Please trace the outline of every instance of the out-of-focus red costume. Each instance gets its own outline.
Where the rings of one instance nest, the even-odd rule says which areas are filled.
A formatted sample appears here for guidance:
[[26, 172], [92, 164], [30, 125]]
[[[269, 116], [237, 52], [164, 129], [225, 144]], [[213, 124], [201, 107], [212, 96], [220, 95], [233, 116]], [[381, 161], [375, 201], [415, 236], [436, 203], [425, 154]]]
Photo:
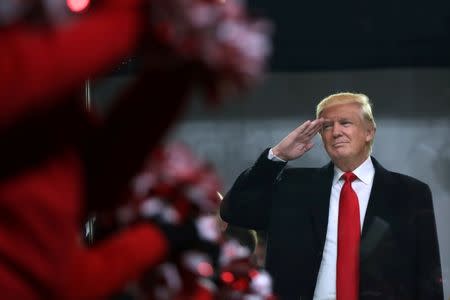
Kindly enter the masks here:
[[93, 209], [105, 207], [116, 201], [123, 193], [131, 176], [135, 173], [152, 145], [158, 141], [181, 107], [189, 86], [189, 73], [182, 70], [159, 72], [157, 77], [147, 74], [125, 93], [116, 107], [105, 121], [96, 120], [85, 111], [83, 102], [72, 95], [82, 88], [86, 77], [101, 74], [137, 48], [145, 34], [147, 11], [143, 0], [106, 0], [94, 11], [71, 23], [57, 28], [35, 27], [19, 24], [0, 29], [0, 264], [0, 284], [1, 298], [26, 300], [37, 299], [102, 299], [124, 286], [126, 282], [162, 260], [168, 251], [168, 243], [161, 231], [151, 224], [135, 225], [92, 249], [85, 248], [79, 240], [79, 229], [88, 207]]
[[[126, 196], [130, 180], [138, 171], [150, 150], [160, 139], [182, 109], [192, 83], [200, 83], [214, 91], [224, 82], [246, 87], [260, 77], [266, 58], [270, 51], [265, 23], [251, 21], [238, 1], [105, 0], [98, 2], [94, 10], [74, 21], [56, 27], [34, 26], [22, 22], [0, 28], [0, 289], [2, 299], [35, 300], [104, 299], [163, 260], [177, 240], [165, 228], [145, 223], [129, 227], [91, 248], [86, 248], [80, 240], [79, 231], [84, 217], [90, 212], [110, 209]], [[77, 96], [87, 78], [104, 73], [149, 40], [162, 42], [146, 48], [149, 67], [122, 95], [105, 120], [101, 120], [86, 111], [84, 104]], [[209, 299], [213, 294], [200, 286], [192, 294], [195, 299]], [[179, 299], [191, 297], [182, 293]]]

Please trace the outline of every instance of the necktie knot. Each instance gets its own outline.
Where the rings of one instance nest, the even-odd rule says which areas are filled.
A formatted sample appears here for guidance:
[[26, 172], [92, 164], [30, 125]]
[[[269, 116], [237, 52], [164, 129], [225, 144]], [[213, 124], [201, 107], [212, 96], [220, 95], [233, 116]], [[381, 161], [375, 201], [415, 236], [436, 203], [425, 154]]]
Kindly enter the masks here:
[[341, 178], [343, 178], [344, 179], [346, 183], [350, 183], [354, 181], [357, 177], [354, 173], [350, 172], [347, 172], [343, 174]]

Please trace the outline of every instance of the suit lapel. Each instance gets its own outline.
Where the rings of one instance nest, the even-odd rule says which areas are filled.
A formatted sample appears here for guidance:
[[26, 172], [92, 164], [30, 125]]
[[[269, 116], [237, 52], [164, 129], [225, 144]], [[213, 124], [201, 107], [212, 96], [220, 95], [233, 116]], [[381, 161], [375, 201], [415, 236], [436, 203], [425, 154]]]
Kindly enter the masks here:
[[375, 170], [374, 179], [365, 216], [362, 230], [361, 241], [361, 259], [364, 259], [370, 252], [370, 251], [382, 236], [382, 235], [391, 230], [389, 222], [386, 219], [386, 214], [390, 213], [391, 207], [392, 189], [390, 189], [389, 178], [390, 178], [389, 171], [385, 170], [372, 156], [372, 160]]
[[[372, 160], [375, 170], [375, 174], [368, 205], [365, 216], [362, 230], [361, 243], [363, 248], [366, 239], [370, 240], [372, 237], [367, 235], [371, 232], [378, 232], [385, 227], [387, 223], [383, 220], [383, 215], [389, 212], [389, 200], [391, 197], [391, 191], [389, 188], [389, 171], [385, 170], [372, 156]], [[311, 213], [313, 225], [316, 235], [320, 250], [323, 250], [327, 230], [331, 189], [334, 172], [332, 163], [329, 164], [319, 169], [315, 176], [315, 184], [311, 187], [312, 191], [311, 204]]]
[[311, 213], [313, 224], [314, 229], [316, 233], [315, 235], [318, 239], [319, 249], [323, 250], [324, 245], [326, 236], [328, 221], [330, 199], [331, 189], [333, 177], [334, 172], [332, 163], [329, 164], [317, 170], [319, 172], [315, 174], [316, 176], [315, 180], [316, 184], [311, 187], [312, 191], [311, 204], [312, 202], [311, 209], [312, 213]]

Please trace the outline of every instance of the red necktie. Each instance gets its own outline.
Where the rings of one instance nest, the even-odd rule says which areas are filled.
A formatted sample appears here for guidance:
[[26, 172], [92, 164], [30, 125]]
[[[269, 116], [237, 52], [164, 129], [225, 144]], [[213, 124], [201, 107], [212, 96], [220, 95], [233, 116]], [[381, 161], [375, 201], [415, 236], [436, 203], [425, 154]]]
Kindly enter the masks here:
[[350, 184], [357, 178], [352, 172], [347, 172], [341, 176], [345, 181], [340, 194], [338, 224], [337, 262], [336, 285], [336, 300], [355, 300], [359, 299], [359, 261], [360, 239], [360, 218], [358, 197]]

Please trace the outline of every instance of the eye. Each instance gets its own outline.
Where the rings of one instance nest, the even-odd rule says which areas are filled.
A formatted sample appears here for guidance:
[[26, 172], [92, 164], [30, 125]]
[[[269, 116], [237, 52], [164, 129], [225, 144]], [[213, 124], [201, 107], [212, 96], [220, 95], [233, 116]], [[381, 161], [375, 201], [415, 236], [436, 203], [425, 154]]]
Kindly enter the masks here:
[[331, 128], [333, 126], [330, 124], [324, 124], [322, 127], [323, 130], [327, 130]]
[[352, 123], [349, 121], [345, 121], [341, 122], [341, 126], [342, 125], [345, 127], [349, 127]]

